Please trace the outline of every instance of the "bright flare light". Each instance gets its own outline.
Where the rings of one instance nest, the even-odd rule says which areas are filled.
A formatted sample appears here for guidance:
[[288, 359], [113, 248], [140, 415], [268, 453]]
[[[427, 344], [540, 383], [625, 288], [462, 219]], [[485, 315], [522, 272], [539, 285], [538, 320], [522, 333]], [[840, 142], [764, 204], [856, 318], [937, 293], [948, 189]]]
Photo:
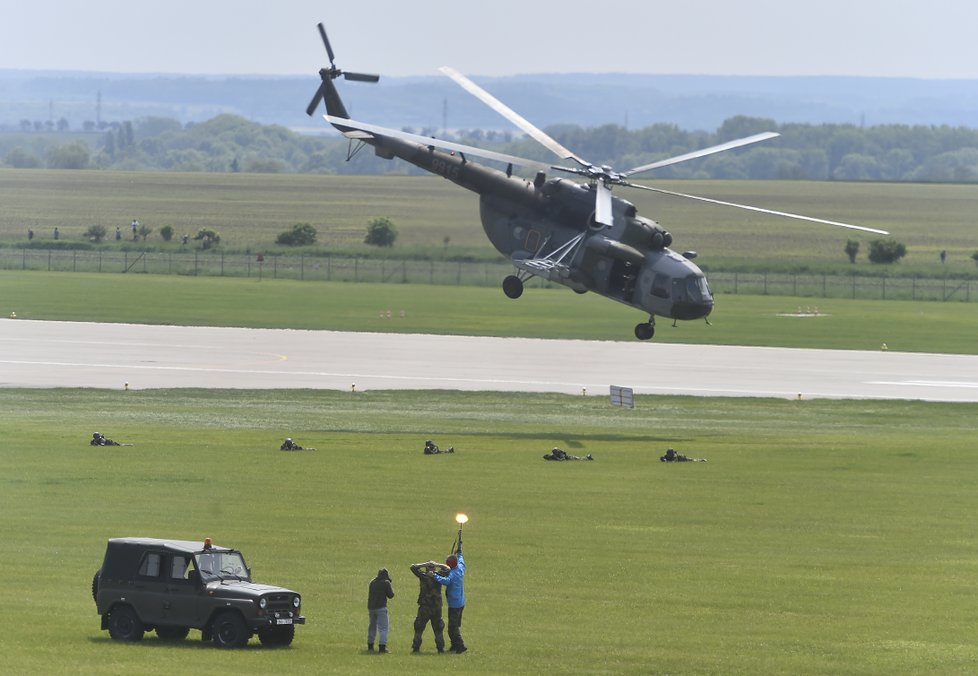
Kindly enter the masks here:
[[467, 515], [463, 513], [460, 513], [456, 515], [455, 519], [457, 523], [461, 525], [465, 523], [469, 520], [468, 519]]

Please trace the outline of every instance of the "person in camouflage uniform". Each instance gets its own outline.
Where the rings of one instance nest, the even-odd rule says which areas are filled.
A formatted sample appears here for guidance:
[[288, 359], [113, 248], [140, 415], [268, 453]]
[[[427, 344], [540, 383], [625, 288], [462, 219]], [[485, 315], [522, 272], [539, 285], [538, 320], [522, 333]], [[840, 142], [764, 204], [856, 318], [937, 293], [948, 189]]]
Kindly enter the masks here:
[[418, 599], [418, 610], [414, 625], [414, 637], [412, 647], [412, 652], [419, 652], [422, 641], [422, 634], [429, 621], [435, 637], [435, 643], [438, 653], [443, 653], [445, 644], [443, 632], [445, 627], [442, 615], [442, 597], [441, 586], [434, 579], [434, 574], [436, 570], [443, 573], [449, 572], [449, 567], [430, 560], [422, 563], [411, 564], [411, 570], [419, 579], [420, 589]]

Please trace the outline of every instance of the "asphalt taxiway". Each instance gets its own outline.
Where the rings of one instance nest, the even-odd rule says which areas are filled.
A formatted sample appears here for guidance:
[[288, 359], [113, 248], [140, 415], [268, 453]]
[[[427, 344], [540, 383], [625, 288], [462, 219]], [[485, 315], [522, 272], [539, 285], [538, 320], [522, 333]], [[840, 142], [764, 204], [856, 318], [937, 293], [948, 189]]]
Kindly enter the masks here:
[[806, 398], [913, 399], [955, 402], [978, 402], [978, 356], [934, 354], [665, 344], [635, 341], [619, 342], [210, 327], [190, 327], [1, 319], [0, 324], [0, 387], [193, 388], [271, 389], [286, 388], [338, 389], [449, 389], [607, 394], [609, 385], [631, 386], [637, 394]]

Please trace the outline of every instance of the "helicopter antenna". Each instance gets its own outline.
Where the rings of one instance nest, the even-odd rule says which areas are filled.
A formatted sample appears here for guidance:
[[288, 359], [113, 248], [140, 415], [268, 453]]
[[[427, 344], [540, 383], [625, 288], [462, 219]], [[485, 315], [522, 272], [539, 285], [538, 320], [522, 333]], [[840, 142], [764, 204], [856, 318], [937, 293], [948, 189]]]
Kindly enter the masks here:
[[322, 81], [306, 110], [308, 116], [312, 116], [326, 92], [327, 82], [334, 80], [341, 76], [348, 80], [375, 83], [379, 81], [380, 75], [344, 71], [335, 66], [335, 56], [323, 24], [319, 22], [318, 29], [329, 59], [330, 67], [320, 69], [319, 73]]

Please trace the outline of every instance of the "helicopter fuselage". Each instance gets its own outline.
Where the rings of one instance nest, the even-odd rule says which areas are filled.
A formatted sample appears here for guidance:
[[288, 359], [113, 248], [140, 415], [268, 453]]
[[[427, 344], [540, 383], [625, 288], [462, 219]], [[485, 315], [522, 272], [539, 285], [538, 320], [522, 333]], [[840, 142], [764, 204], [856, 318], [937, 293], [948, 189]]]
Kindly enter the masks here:
[[536, 274], [580, 292], [592, 291], [655, 316], [684, 320], [704, 318], [713, 310], [714, 301], [704, 274], [692, 261], [668, 248], [671, 236], [655, 222], [637, 215], [634, 204], [613, 196], [614, 226], [596, 225], [593, 217], [594, 194], [591, 186], [560, 178], [546, 180], [542, 172], [532, 181], [468, 160], [463, 153], [450, 153], [395, 138], [378, 136], [364, 141], [374, 146], [377, 155], [390, 159], [397, 157], [480, 195], [480, 217], [486, 235], [497, 250], [515, 261], [542, 258], [580, 237], [580, 245], [559, 265], [539, 270]]

